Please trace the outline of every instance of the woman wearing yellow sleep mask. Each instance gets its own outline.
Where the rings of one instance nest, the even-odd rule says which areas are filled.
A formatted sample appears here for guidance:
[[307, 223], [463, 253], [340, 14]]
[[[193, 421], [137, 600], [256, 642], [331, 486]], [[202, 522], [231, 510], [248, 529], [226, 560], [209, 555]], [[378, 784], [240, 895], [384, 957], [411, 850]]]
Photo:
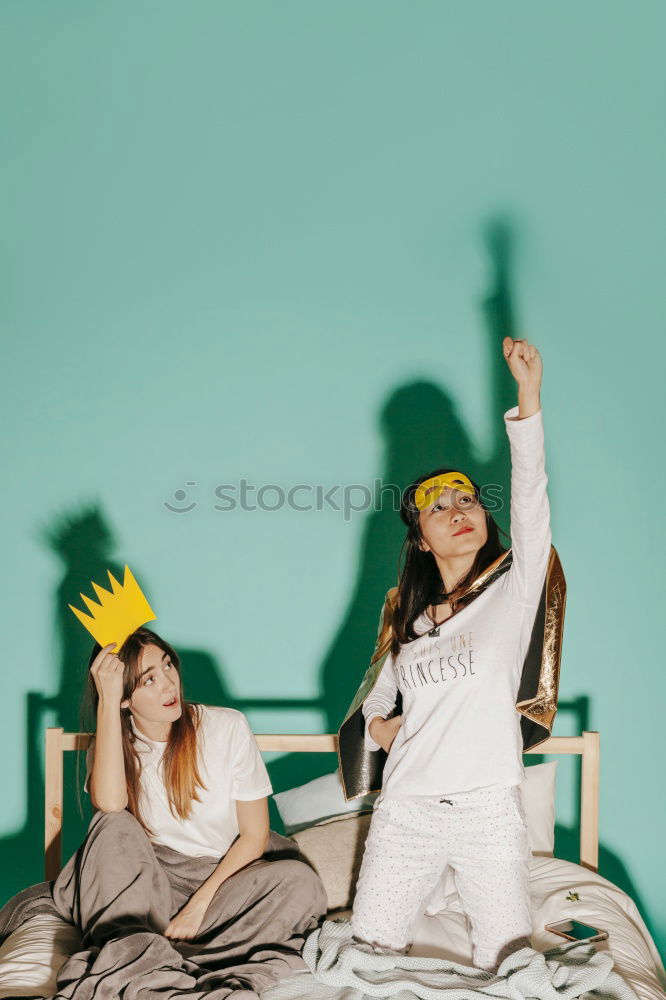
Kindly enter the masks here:
[[[542, 416], [540, 412], [541, 359], [535, 346], [506, 336], [501, 349], [518, 386], [518, 405], [503, 413], [511, 454], [511, 553], [502, 545], [499, 530], [479, 486], [457, 468], [439, 468], [419, 477], [402, 493], [400, 515], [407, 529], [399, 567], [399, 583], [386, 594], [374, 656], [339, 731], [338, 746], [346, 798], [381, 788], [366, 841], [354, 899], [350, 930], [357, 941], [395, 953], [406, 952], [413, 939], [413, 928], [435, 883], [442, 890], [447, 867], [453, 868], [462, 910], [470, 923], [474, 967], [495, 973], [508, 955], [531, 945], [532, 925], [529, 886], [529, 845], [519, 786], [524, 779], [522, 752], [547, 738], [555, 712], [563, 599], [556, 595], [564, 579], [548, 581], [548, 569], [553, 563]], [[557, 629], [544, 625], [554, 619]]]

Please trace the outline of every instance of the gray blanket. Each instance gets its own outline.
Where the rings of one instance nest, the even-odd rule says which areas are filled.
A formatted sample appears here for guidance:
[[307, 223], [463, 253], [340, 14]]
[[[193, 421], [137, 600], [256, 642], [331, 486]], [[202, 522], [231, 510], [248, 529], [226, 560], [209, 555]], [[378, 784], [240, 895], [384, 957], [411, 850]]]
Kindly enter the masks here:
[[542, 953], [530, 948], [519, 949], [501, 963], [496, 974], [442, 959], [377, 954], [359, 947], [353, 940], [349, 921], [327, 921], [306, 940], [303, 956], [316, 981], [309, 976], [293, 977], [268, 991], [264, 1000], [294, 1000], [299, 997], [317, 1000], [384, 998], [395, 1000], [443, 1000], [478, 1000], [479, 995], [514, 1000], [569, 1000], [582, 997], [591, 1000], [637, 1000], [636, 994], [612, 968], [613, 962], [609, 954], [597, 951], [591, 943], [568, 942]]
[[301, 953], [306, 934], [316, 928], [326, 909], [326, 897], [320, 878], [299, 858], [294, 843], [272, 833], [266, 854], [230, 877], [220, 886], [206, 912], [198, 934], [192, 941], [173, 941], [162, 934], [169, 921], [215, 869], [219, 858], [189, 857], [160, 845], [153, 845], [135, 818], [127, 812], [94, 815], [86, 840], [53, 883], [42, 883], [16, 895], [0, 912], [0, 941], [37, 912], [55, 912], [76, 926], [82, 935], [81, 949], [66, 962], [58, 974], [57, 1000], [133, 1000], [225, 1000], [231, 994], [249, 1000], [293, 971], [304, 968]]

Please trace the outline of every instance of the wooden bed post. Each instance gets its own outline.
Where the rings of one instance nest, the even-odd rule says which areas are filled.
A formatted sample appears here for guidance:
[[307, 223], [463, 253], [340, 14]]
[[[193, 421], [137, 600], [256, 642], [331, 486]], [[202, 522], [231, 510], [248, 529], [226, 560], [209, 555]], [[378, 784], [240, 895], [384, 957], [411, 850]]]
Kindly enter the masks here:
[[581, 766], [581, 812], [580, 835], [580, 864], [593, 871], [598, 872], [599, 805], [600, 733], [595, 731], [584, 731], [582, 735], [583, 739], [583, 750]]
[[[551, 737], [536, 748], [525, 752], [529, 754], [560, 754], [581, 755], [580, 864], [594, 872], [598, 868], [600, 733], [595, 731], [584, 731], [580, 737]], [[89, 746], [91, 733], [64, 733], [62, 728], [47, 728], [46, 733], [45, 787], [45, 877], [47, 881], [55, 879], [61, 871], [63, 807], [63, 751], [85, 751]], [[333, 734], [262, 734], [255, 737], [261, 752], [336, 752], [337, 736]]]
[[63, 791], [63, 728], [46, 728], [45, 781], [45, 880], [50, 881], [58, 877], [61, 867]]

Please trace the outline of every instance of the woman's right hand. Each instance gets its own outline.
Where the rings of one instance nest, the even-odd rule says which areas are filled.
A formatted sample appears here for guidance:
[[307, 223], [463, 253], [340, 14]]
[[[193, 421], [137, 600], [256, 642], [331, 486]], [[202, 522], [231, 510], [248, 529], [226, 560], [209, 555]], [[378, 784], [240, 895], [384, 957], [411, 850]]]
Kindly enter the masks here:
[[385, 719], [379, 716], [375, 716], [370, 722], [368, 731], [371, 738], [387, 753], [388, 753], [399, 730], [403, 723], [403, 719], [401, 715]]
[[124, 665], [117, 655], [111, 652], [117, 643], [111, 642], [101, 649], [94, 660], [90, 670], [94, 680], [100, 701], [110, 705], [115, 705], [119, 708], [123, 693], [123, 683]]

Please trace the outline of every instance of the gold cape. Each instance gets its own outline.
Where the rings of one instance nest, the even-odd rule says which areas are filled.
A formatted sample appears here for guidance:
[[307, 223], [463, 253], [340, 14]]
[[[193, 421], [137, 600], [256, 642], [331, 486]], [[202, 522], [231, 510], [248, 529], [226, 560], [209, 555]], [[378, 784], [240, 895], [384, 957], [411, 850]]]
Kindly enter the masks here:
[[[532, 749], [549, 738], [556, 715], [566, 595], [566, 583], [561, 563], [555, 547], [551, 545], [545, 580], [522, 672], [516, 708], [520, 715], [524, 751]], [[383, 750], [371, 751], [365, 747], [365, 722], [362, 712], [363, 703], [377, 681], [390, 650], [391, 638], [391, 614], [398, 592], [395, 586], [386, 595], [373, 657], [341, 726], [338, 733], [338, 755], [345, 798], [349, 800], [380, 790], [386, 755]], [[512, 562], [512, 549], [507, 549], [470, 586], [463, 596], [474, 593], [473, 600], [508, 570]]]

